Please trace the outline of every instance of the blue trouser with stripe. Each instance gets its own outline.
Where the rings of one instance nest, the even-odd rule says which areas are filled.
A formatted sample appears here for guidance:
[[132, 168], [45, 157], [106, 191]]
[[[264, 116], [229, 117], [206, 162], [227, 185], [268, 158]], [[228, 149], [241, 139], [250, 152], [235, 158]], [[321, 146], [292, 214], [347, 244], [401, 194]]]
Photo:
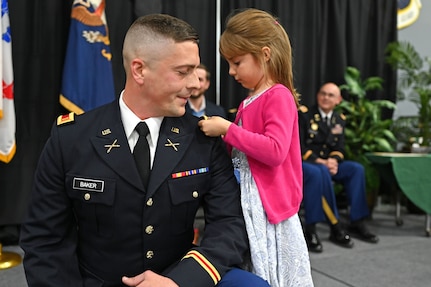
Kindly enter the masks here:
[[323, 196], [326, 200], [335, 215], [338, 219], [338, 213], [332, 181], [342, 184], [347, 195], [350, 208], [350, 218], [352, 222], [368, 216], [369, 212], [365, 192], [365, 175], [363, 166], [356, 162], [346, 160], [339, 163], [337, 175], [331, 176], [326, 166], [319, 164], [303, 162], [303, 201], [305, 212], [305, 224], [311, 224], [326, 221], [326, 216], [323, 210], [321, 197]]

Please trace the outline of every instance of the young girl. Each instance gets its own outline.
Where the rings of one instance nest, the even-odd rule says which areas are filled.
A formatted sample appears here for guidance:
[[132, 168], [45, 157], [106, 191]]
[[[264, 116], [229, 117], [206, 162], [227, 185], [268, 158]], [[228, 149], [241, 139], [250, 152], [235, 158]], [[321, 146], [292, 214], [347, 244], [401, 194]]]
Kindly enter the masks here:
[[234, 124], [220, 117], [211, 117], [200, 121], [199, 125], [204, 133], [209, 136], [222, 136], [231, 153], [234, 166], [239, 172], [241, 191], [241, 199], [250, 245], [252, 271], [269, 282], [272, 287], [301, 286], [313, 286], [308, 252], [298, 214], [302, 197], [302, 172], [297, 110], [298, 97], [293, 86], [291, 48], [289, 39], [287, 34], [276, 18], [266, 12], [255, 9], [246, 9], [230, 17], [220, 40], [220, 52], [229, 64], [229, 72], [243, 87], [253, 91], [240, 105]]

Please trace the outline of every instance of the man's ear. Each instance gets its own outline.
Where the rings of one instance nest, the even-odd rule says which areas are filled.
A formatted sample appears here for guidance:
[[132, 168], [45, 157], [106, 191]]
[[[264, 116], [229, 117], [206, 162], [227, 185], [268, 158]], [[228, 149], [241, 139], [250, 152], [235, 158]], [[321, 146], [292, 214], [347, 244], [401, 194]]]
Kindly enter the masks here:
[[337, 100], [336, 105], [338, 105], [342, 102], [343, 98], [341, 95], [340, 95]]
[[132, 76], [135, 80], [135, 81], [140, 83], [143, 81], [144, 77], [145, 64], [143, 60], [139, 59], [133, 59], [131, 63], [131, 70]]

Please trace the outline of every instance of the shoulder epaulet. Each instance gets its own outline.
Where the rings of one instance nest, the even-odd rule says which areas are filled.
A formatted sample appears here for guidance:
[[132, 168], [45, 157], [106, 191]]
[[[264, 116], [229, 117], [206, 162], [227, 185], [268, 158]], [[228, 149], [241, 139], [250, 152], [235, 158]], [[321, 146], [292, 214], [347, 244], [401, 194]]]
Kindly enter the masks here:
[[346, 120], [346, 116], [342, 113], [341, 112], [340, 117], [341, 119], [345, 121]]
[[303, 113], [307, 113], [308, 112], [308, 108], [306, 106], [302, 105], [300, 105], [298, 109], [299, 111]]
[[60, 115], [57, 119], [57, 126], [62, 125], [68, 123], [74, 122], [75, 119], [74, 118], [75, 113], [73, 112], [68, 113], [70, 114]]

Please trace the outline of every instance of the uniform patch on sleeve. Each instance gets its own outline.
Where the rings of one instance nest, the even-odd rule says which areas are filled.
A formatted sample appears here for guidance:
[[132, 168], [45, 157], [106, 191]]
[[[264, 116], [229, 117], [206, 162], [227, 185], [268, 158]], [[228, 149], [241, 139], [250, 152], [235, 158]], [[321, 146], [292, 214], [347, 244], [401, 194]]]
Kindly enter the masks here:
[[57, 118], [57, 126], [62, 125], [68, 123], [74, 122], [74, 112], [70, 112], [69, 114], [61, 115]]

